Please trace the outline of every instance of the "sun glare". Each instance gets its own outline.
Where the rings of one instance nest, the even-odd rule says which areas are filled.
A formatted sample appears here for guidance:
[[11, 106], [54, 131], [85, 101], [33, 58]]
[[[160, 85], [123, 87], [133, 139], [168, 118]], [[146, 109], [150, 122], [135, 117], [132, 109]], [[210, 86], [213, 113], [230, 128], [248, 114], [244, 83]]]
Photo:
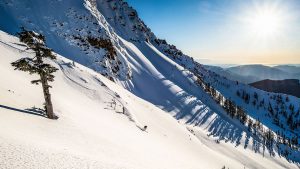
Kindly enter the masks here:
[[252, 32], [254, 32], [257, 36], [261, 37], [265, 37], [265, 38], [269, 37], [273, 37], [277, 35], [282, 31], [283, 23], [283, 17], [281, 12], [272, 8], [265, 7], [262, 7], [252, 12], [251, 13], [247, 18], [248, 22], [248, 26]]
[[280, 23], [279, 16], [278, 16], [274, 13], [270, 11], [262, 11], [264, 12], [257, 13], [254, 17], [251, 24], [253, 30], [257, 33], [263, 35], [271, 35], [276, 33], [279, 29]]

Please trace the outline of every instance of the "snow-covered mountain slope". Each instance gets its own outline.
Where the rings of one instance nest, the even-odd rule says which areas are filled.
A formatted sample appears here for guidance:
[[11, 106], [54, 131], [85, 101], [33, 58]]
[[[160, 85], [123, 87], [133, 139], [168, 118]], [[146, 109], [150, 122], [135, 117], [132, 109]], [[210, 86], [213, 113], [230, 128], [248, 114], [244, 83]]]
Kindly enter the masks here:
[[[22, 25], [42, 33], [46, 36], [49, 46], [59, 53], [65, 56], [99, 72], [116, 81], [130, 91], [135, 94], [167, 110], [179, 119], [192, 120], [194, 112], [212, 112], [207, 105], [212, 104], [210, 99], [204, 105], [200, 98], [204, 97], [209, 99], [206, 93], [199, 89], [193, 82], [196, 78], [191, 73], [171, 60], [163, 54], [152, 44], [156, 38], [137, 16], [136, 12], [124, 2], [120, 0], [114, 1], [100, 0], [96, 1], [92, 0], [78, 1], [58, 1], [54, 0], [38, 1], [21, 1], [9, 0], [1, 3], [1, 16], [6, 16], [0, 19], [0, 27], [13, 34]], [[111, 41], [116, 52], [115, 59], [108, 59], [104, 51], [97, 49], [87, 41], [90, 36], [94, 38], [102, 37]], [[118, 64], [123, 65], [123, 69], [118, 68]], [[27, 11], [38, 9], [35, 13]]]
[[123, 50], [119, 43], [118, 37], [113, 30], [108, 24], [105, 19], [93, 5], [92, 0], [78, 1], [74, 1], [70, 0], [66, 1], [54, 0], [36, 1], [30, 1], [4, 0], [0, 2], [0, 15], [1, 29], [7, 32], [14, 33], [18, 31], [21, 26], [43, 33], [46, 37], [49, 45], [59, 53], [98, 71], [112, 79], [116, 77], [121, 80], [130, 78], [130, 69], [123, 54], [121, 53]]
[[[56, 61], [50, 63], [59, 68], [51, 90], [56, 113], [60, 119], [52, 121], [40, 116], [42, 104], [42, 94], [41, 87], [29, 83], [34, 77], [22, 72], [16, 71], [11, 67], [10, 63], [24, 56], [32, 55], [32, 53], [24, 51], [24, 46], [15, 38], [0, 31], [0, 70], [0, 75], [2, 80], [0, 84], [0, 127], [0, 168], [113, 168], [216, 168], [220, 168], [224, 165], [230, 168], [240, 168], [244, 166], [248, 168], [298, 168], [279, 157], [272, 158], [267, 155], [263, 158], [249, 149], [239, 147], [235, 148], [230, 144], [217, 144], [213, 138], [207, 138], [207, 131], [198, 129], [194, 135], [187, 129], [192, 129], [192, 126], [188, 128], [152, 104], [139, 98], [97, 73], [79, 64], [60, 56]], [[145, 125], [149, 128], [145, 131], [142, 130]], [[213, 122], [209, 119], [206, 123]]]
[[[56, 112], [60, 118], [56, 121], [48, 120], [39, 116], [30, 115], [29, 113], [38, 113], [37, 108], [42, 106], [42, 93], [39, 86], [31, 85], [29, 81], [35, 78], [22, 72], [14, 71], [10, 64], [11, 62], [29, 54], [23, 51], [17, 40], [1, 32], [0, 36], [1, 42], [0, 47], [1, 71], [1, 105], [0, 112], [1, 116], [0, 163], [1, 168], [104, 168], [198, 168], [199, 164], [204, 168], [218, 168], [227, 163], [228, 158], [210, 150], [187, 131], [184, 126], [180, 124], [173, 118], [151, 104], [140, 99], [98, 74], [78, 64], [73, 65], [71, 61], [59, 56], [57, 61], [53, 64], [60, 69], [56, 74], [56, 79], [53, 85], [52, 94]], [[210, 164], [211, 163], [201, 164], [206, 160], [213, 159], [219, 158], [218, 163]], [[123, 105], [128, 110], [127, 114], [130, 118], [123, 114]], [[144, 125], [148, 126], [147, 132], [140, 130]], [[116, 110], [111, 106], [114, 101], [116, 102]]]
[[[233, 119], [227, 115], [226, 111], [198, 84], [199, 78], [203, 79], [205, 83], [211, 83], [223, 95], [227, 98], [232, 98], [243, 106], [252, 118], [262, 117], [267, 111], [257, 115], [253, 106], [244, 104], [236, 95], [235, 86], [229, 90], [221, 85], [214, 85], [215, 79], [219, 78], [221, 84], [225, 83], [231, 85], [236, 82], [226, 80], [208, 71], [190, 57], [186, 56], [174, 46], [170, 45], [165, 41], [156, 38], [149, 28], [139, 19], [135, 10], [129, 7], [127, 3], [121, 0], [81, 0], [76, 1], [70, 0], [46, 0], [42, 1], [34, 0], [29, 1], [3, 0], [0, 4], [0, 28], [12, 34], [16, 33], [22, 25], [28, 29], [32, 29], [45, 35], [49, 46], [56, 52], [85, 66], [90, 68], [114, 81], [137, 96], [146, 100], [168, 112], [181, 123], [187, 125], [190, 132], [200, 140], [200, 144], [208, 147], [208, 151], [196, 148], [190, 152], [195, 155], [191, 159], [183, 158], [181, 168], [220, 168], [221, 163], [232, 168], [240, 168], [244, 165], [249, 168], [281, 168], [297, 167], [293, 164], [289, 164], [284, 158], [279, 158], [278, 147], [271, 148], [272, 157], [265, 151], [265, 142], [248, 130], [247, 126], [241, 124], [238, 119]], [[85, 77], [80, 71], [72, 72], [71, 65], [61, 67], [69, 80], [93, 91], [97, 91], [102, 86], [87, 86], [90, 82], [94, 84], [96, 80]], [[166, 123], [155, 118], [166, 115], [161, 115], [162, 111], [155, 108], [159, 112], [136, 120], [143, 125], [150, 125], [148, 120], [154, 118], [153, 125]], [[270, 118], [262, 118], [262, 126], [270, 128], [274, 131], [285, 131], [271, 124]], [[134, 101], [130, 107], [141, 107], [133, 117], [149, 112]], [[297, 148], [291, 154], [287, 155], [288, 159], [299, 162], [299, 152]], [[121, 88], [102, 78], [100, 79], [115, 87], [112, 91], [126, 92]], [[64, 111], [69, 112], [74, 109], [61, 105], [63, 110], [59, 116], [65, 116]], [[207, 161], [215, 158], [220, 159], [213, 167]], [[89, 90], [85, 95], [102, 98]], [[252, 91], [254, 89], [244, 84], [241, 89]], [[129, 138], [125, 138], [124, 143], [128, 143]], [[199, 162], [194, 165], [193, 158]], [[292, 98], [293, 102], [299, 103], [299, 101]], [[75, 94], [82, 89], [75, 89]], [[164, 132], [164, 127], [157, 127]], [[72, 103], [68, 102], [68, 106], [72, 107]], [[124, 96], [126, 101], [131, 98]], [[93, 101], [95, 108], [98, 103]], [[60, 100], [55, 102], [60, 106]], [[288, 131], [288, 137], [293, 134]], [[233, 161], [227, 164], [226, 160]], [[102, 97], [105, 100], [106, 94]], [[80, 109], [84, 110], [85, 105]], [[145, 159], [150, 160], [146, 155]], [[295, 109], [300, 108], [295, 105]], [[96, 124], [96, 119], [92, 118]], [[225, 158], [220, 154], [225, 154]], [[139, 161], [143, 164], [147, 162]], [[63, 87], [59, 88], [63, 91]]]

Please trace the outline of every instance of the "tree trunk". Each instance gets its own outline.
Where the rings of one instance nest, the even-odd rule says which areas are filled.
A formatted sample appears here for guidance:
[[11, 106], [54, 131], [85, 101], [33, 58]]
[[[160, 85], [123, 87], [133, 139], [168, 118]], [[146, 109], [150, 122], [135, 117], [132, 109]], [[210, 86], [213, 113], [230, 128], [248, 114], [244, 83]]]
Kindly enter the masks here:
[[44, 96], [45, 102], [46, 114], [49, 119], [55, 119], [57, 118], [54, 113], [53, 111], [53, 107], [51, 99], [51, 95], [50, 94], [48, 82], [45, 76], [44, 75], [40, 75], [41, 79], [41, 81], [43, 89]]

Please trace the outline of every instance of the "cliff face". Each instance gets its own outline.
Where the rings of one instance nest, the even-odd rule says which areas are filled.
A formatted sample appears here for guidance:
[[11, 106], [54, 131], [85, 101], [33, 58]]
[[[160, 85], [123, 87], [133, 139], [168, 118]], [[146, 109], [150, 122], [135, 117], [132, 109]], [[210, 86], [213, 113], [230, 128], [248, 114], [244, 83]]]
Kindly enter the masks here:
[[123, 49], [114, 30], [107, 22], [104, 16], [97, 9], [98, 2], [90, 0], [75, 1], [69, 0], [64, 1], [54, 0], [50, 0], [40, 1], [36, 0], [32, 1], [24, 1], [8, 0], [0, 2], [1, 13], [0, 28], [5, 31], [14, 34], [18, 31], [21, 26], [31, 29], [44, 34], [47, 40], [47, 44], [57, 52], [68, 57], [93, 69], [113, 80], [126, 80], [131, 78], [131, 71], [122, 52]]

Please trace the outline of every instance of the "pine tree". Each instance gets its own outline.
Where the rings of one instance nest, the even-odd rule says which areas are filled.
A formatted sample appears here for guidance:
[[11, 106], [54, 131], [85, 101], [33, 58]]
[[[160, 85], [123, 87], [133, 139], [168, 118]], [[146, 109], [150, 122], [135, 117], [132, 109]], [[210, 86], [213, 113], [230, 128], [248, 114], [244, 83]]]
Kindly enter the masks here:
[[266, 142], [267, 145], [269, 149], [270, 148], [273, 146], [274, 139], [274, 135], [273, 132], [269, 129], [265, 132]]
[[248, 121], [248, 130], [250, 133], [253, 125], [253, 120], [249, 118]]
[[230, 104], [228, 99], [225, 99], [224, 104], [223, 106], [227, 114], [231, 113], [230, 112]]
[[217, 92], [216, 91], [212, 86], [210, 92], [210, 93], [214, 100], [215, 99], [216, 99]]
[[236, 108], [235, 103], [230, 100], [229, 101], [229, 115], [232, 117], [230, 118], [234, 118], [236, 115]]
[[289, 108], [293, 113], [294, 111], [294, 105], [290, 104], [289, 107]]
[[246, 123], [248, 119], [247, 115], [240, 106], [237, 106], [237, 117], [243, 125], [244, 124]]
[[269, 101], [268, 111], [273, 115], [274, 115], [274, 111], [272, 106], [270, 102]]
[[221, 105], [222, 101], [222, 97], [219, 93], [216, 99], [216, 102]]
[[240, 94], [239, 90], [237, 90], [236, 95], [240, 97], [241, 94]]
[[249, 94], [247, 93], [245, 93], [244, 98], [245, 103], [248, 104], [249, 104], [250, 98]]
[[255, 91], [254, 93], [254, 97], [257, 101], [258, 99], [258, 95]]
[[44, 59], [50, 59], [55, 60], [57, 56], [53, 55], [51, 48], [46, 47], [45, 41], [45, 37], [43, 35], [36, 33], [32, 31], [28, 31], [23, 28], [22, 27], [22, 31], [18, 34], [20, 41], [26, 44], [27, 45], [27, 49], [29, 49], [35, 52], [35, 56], [34, 57], [30, 57], [22, 58], [10, 64], [15, 67], [15, 70], [21, 70], [19, 71], [29, 72], [29, 74], [37, 74], [41, 77], [37, 80], [34, 80], [30, 82], [33, 84], [37, 84], [37, 86], [40, 82], [42, 85], [45, 102], [45, 108], [47, 117], [51, 119], [57, 119], [57, 116], [54, 115], [50, 92], [48, 89], [52, 87], [47, 83], [54, 81], [54, 77], [53, 73], [57, 71], [58, 69], [54, 67], [49, 64], [44, 62]]

